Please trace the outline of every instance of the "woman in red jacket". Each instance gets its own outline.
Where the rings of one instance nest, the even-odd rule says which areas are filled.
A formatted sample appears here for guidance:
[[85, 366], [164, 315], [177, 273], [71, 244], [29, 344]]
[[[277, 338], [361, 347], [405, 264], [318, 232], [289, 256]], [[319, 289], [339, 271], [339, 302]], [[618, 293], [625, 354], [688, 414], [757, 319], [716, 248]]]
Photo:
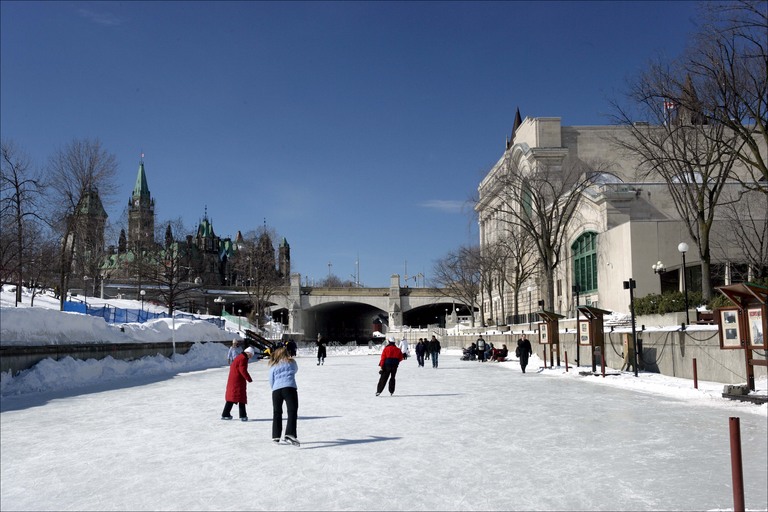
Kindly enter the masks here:
[[247, 370], [249, 359], [255, 355], [255, 349], [249, 346], [240, 354], [236, 357], [230, 366], [230, 370], [225, 395], [226, 403], [222, 415], [222, 420], [232, 420], [231, 411], [234, 404], [238, 402], [239, 408], [239, 416], [241, 421], [248, 421], [246, 409], [247, 399], [246, 387], [248, 382], [252, 382], [252, 379]]

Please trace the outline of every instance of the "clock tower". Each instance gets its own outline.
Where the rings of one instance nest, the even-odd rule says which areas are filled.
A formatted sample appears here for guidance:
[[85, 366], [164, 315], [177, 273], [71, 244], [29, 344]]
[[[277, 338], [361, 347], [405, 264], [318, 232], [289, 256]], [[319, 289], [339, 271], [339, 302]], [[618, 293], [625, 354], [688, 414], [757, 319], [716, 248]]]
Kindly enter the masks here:
[[129, 231], [128, 229], [128, 239], [129, 247], [134, 250], [142, 248], [147, 249], [154, 245], [154, 224], [155, 220], [154, 209], [154, 201], [151, 197], [147, 182], [142, 154], [136, 181], [129, 203], [128, 216]]

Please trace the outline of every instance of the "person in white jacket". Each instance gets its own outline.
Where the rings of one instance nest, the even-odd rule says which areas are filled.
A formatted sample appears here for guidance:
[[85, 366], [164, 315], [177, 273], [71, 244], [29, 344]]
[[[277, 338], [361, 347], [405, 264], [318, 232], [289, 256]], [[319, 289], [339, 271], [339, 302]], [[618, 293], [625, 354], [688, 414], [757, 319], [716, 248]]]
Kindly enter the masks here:
[[399, 347], [400, 349], [403, 354], [403, 359], [407, 359], [409, 355], [409, 345], [407, 340], [405, 336], [404, 335], [401, 341], [400, 340]]
[[227, 358], [228, 364], [232, 365], [231, 364], [237, 356], [243, 351], [240, 345], [240, 341], [237, 339], [232, 339], [232, 345], [228, 352]]

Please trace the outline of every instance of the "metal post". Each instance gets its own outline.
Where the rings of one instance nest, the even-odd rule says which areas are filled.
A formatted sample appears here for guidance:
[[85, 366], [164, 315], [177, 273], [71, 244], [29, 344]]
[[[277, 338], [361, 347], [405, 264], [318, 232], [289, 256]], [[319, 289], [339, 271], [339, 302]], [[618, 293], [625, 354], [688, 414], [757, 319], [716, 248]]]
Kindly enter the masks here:
[[678, 245], [678, 249], [682, 256], [682, 277], [684, 288], [685, 308], [686, 320], [686, 324], [690, 326], [689, 313], [688, 288], [687, 283], [686, 268], [685, 253], [688, 251], [689, 247], [686, 243], [682, 242]]
[[172, 311], [172, 346], [173, 354], [174, 356], [176, 352], [175, 343], [175, 308], [173, 308]]
[[84, 301], [86, 314], [87, 314], [88, 308], [87, 299], [87, 295], [88, 281], [90, 277], [86, 275], [83, 278], [84, 286], [83, 284], [84, 297]]
[[693, 367], [693, 374], [694, 388], [698, 390], [697, 370], [697, 359], [693, 357], [692, 361]]
[[634, 357], [634, 375], [638, 377], [638, 362], [637, 339], [635, 318], [634, 299], [633, 291], [636, 286], [636, 281], [631, 277], [629, 280], [623, 282], [624, 289], [629, 289], [630, 297], [631, 322]]
[[529, 310], [528, 314], [529, 318], [529, 330], [532, 330], [532, 288], [529, 286], [527, 290], [529, 294]]
[[567, 351], [564, 351], [564, 355], [565, 367], [567, 373], [569, 370], [568, 362], [568, 358]]
[[577, 284], [572, 287], [572, 291], [576, 293], [576, 362], [575, 360], [577, 368], [580, 363], [580, 348], [579, 311], [579, 302], [580, 286], [581, 285]]
[[729, 417], [730, 442], [732, 474], [732, 483], [734, 506], [734, 512], [745, 512], [744, 488], [740, 429], [740, 419], [737, 417]]

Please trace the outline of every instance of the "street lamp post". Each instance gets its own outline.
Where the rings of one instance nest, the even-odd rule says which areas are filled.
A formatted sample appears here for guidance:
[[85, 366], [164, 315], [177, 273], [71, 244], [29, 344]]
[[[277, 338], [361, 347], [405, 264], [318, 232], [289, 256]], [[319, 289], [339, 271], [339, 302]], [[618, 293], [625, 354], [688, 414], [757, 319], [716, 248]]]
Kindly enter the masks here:
[[527, 289], [529, 297], [529, 310], [528, 314], [529, 318], [529, 330], [532, 330], [532, 287], [528, 285]]
[[172, 347], [173, 355], [177, 354], [176, 353], [175, 340], [175, 304], [172, 304], [172, 312], [171, 310], [172, 318]]
[[146, 293], [145, 289], [140, 291], [141, 303], [141, 310], [143, 313], [144, 309], [144, 301]]
[[87, 313], [88, 306], [87, 301], [87, 296], [88, 280], [90, 280], [90, 277], [84, 274], [83, 278], [84, 284], [83, 288], [84, 292], [84, 300], [86, 312]]
[[580, 285], [576, 284], [572, 286], [572, 290], [576, 297], [576, 347], [576, 366], [579, 367], [580, 357], [580, 345], [579, 312]]
[[628, 289], [630, 293], [631, 324], [634, 350], [634, 375], [638, 377], [638, 353], [637, 346], [636, 327], [635, 320], [634, 297], [633, 291], [636, 287], [636, 283], [634, 279], [630, 278], [628, 281], [624, 281], [623, 284], [624, 289]]
[[686, 270], [685, 253], [688, 251], [689, 247], [685, 242], [681, 242], [678, 246], [678, 250], [682, 256], [682, 277], [684, 289], [685, 307], [686, 321], [686, 325], [690, 325], [689, 314], [688, 289], [687, 283]]
[[238, 309], [238, 329], [240, 332], [241, 328], [241, 316], [242, 310], [240, 309]]

